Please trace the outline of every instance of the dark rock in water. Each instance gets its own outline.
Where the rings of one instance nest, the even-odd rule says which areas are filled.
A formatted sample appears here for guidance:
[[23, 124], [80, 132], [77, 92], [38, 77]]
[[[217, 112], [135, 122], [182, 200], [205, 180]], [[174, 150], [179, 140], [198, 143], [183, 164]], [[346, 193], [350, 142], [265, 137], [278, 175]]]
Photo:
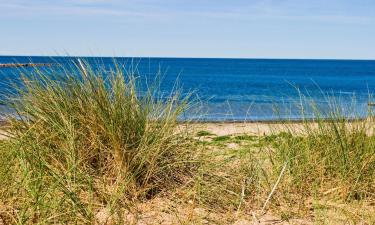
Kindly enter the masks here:
[[30, 67], [47, 66], [51, 66], [54, 64], [50, 63], [8, 63], [4, 64], [0, 64], [0, 67]]

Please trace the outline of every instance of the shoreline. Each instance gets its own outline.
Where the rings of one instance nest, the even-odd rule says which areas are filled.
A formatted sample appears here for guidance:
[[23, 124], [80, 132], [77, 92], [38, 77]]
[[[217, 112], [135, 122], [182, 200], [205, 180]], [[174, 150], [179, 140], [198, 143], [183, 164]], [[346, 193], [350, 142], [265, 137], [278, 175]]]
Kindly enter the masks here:
[[[178, 124], [187, 124], [185, 123], [192, 124], [271, 124], [269, 125], [276, 124], [301, 124], [308, 123], [327, 122], [338, 121], [341, 119], [323, 118], [304, 118], [306, 119], [300, 118], [302, 119], [283, 119], [267, 120], [269, 119], [261, 120], [182, 120], [178, 121]], [[345, 122], [360, 122], [375, 119], [375, 116], [365, 116], [367, 117], [355, 118], [345, 118]]]
[[[338, 119], [321, 118], [319, 119], [288, 119], [268, 120], [221, 120], [223, 121], [217, 120], [194, 120], [178, 121], [179, 124], [189, 123], [192, 124], [209, 124], [213, 123], [220, 124], [251, 124], [255, 123], [270, 124], [295, 124], [293, 123], [299, 124], [306, 123], [323, 122], [328, 122], [337, 120]], [[374, 117], [370, 116], [367, 116], [369, 117], [359, 118], [355, 118], [351, 119], [345, 118], [346, 123], [347, 122], [356, 122], [365, 121]]]
[[[187, 120], [179, 121], [176, 123], [181, 124], [298, 124], [309, 123], [322, 122], [326, 122], [337, 121], [337, 119], [325, 119], [321, 118], [323, 119], [296, 119], [290, 120], [286, 119], [274, 120], [221, 120], [223, 121], [217, 120]], [[345, 122], [358, 122], [365, 121], [370, 119], [375, 118], [374, 116], [368, 116], [370, 117], [363, 118], [345, 119]], [[7, 121], [3, 119], [0, 118], [0, 127], [7, 125]]]

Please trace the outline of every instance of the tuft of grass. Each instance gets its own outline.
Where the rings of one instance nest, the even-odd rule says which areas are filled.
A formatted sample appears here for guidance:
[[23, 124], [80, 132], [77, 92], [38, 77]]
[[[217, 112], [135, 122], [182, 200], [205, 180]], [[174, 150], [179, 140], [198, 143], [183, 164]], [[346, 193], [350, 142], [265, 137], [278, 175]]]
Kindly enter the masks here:
[[[6, 214], [11, 223], [92, 223], [96, 212], [101, 207], [109, 207], [112, 213], [120, 217], [119, 208], [123, 208], [132, 201], [150, 198], [158, 193], [184, 183], [196, 168], [194, 143], [188, 136], [185, 130], [177, 129], [179, 116], [189, 105], [189, 96], [182, 98], [177, 89], [168, 96], [161, 96], [157, 86], [149, 86], [145, 91], [141, 87], [135, 74], [124, 72], [120, 65], [108, 72], [93, 70], [87, 65], [65, 70], [64, 75], [53, 71], [49, 73], [38, 70], [34, 73], [22, 75], [20, 81], [16, 87], [17, 91], [16, 95], [8, 96], [8, 106], [16, 112], [16, 116], [10, 115], [7, 131], [11, 137], [8, 148], [9, 154], [14, 154], [15, 164], [0, 167], [4, 168], [15, 167], [13, 177], [5, 187], [9, 188], [14, 187], [19, 193], [10, 193], [12, 207]], [[9, 176], [5, 171], [1, 171], [1, 179]]]
[[227, 135], [223, 135], [225, 136], [219, 136], [212, 138], [212, 141], [215, 142], [223, 142], [231, 140], [231, 136]]
[[244, 141], [252, 141], [257, 140], [257, 137], [256, 136], [246, 135], [239, 135], [234, 137], [235, 140]]
[[[284, 181], [280, 188], [280, 194], [279, 198], [291, 202], [297, 202], [302, 205], [311, 198], [316, 199], [322, 199], [326, 198], [341, 201], [348, 202], [360, 200], [372, 202], [375, 198], [375, 151], [374, 122], [368, 119], [354, 118], [347, 116], [335, 102], [329, 102], [330, 107], [327, 113], [315, 112], [316, 116], [313, 121], [304, 121], [298, 130], [288, 127], [289, 132], [284, 132], [280, 134], [269, 136], [267, 141], [272, 145], [272, 151], [269, 156], [272, 163], [274, 173], [278, 174], [283, 164], [287, 163], [288, 167], [288, 171], [285, 175]], [[311, 103], [313, 108], [315, 103]]]
[[214, 134], [208, 131], [202, 130], [200, 131], [198, 131], [196, 135], [196, 136], [200, 137], [207, 136], [213, 136]]
[[276, 141], [276, 158], [281, 161], [285, 161], [289, 162], [290, 173], [297, 184], [303, 186], [304, 191], [310, 190], [315, 185], [323, 185], [333, 188], [337, 188], [337, 192], [341, 193], [345, 199], [350, 198], [356, 198], [375, 197], [371, 194], [375, 189], [375, 185], [373, 181], [375, 177], [375, 138], [367, 133], [368, 127], [367, 122], [350, 123], [346, 121], [320, 122], [317, 128], [307, 128], [311, 125], [307, 125], [306, 136], [299, 137], [291, 136], [286, 136]]
[[259, 196], [260, 179], [261, 175], [260, 167], [257, 160], [251, 151], [234, 151], [230, 149], [222, 149], [217, 152], [204, 151], [201, 163], [197, 174], [194, 180], [193, 196], [199, 204], [212, 210], [219, 212], [241, 212], [247, 207], [249, 202], [252, 202], [257, 200]]

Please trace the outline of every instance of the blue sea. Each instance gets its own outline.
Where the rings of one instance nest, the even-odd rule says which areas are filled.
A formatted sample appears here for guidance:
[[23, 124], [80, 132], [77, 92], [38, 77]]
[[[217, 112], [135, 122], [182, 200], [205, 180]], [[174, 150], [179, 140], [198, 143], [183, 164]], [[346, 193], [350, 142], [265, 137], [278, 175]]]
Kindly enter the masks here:
[[[315, 117], [316, 113], [310, 105], [310, 101], [314, 101], [320, 111], [329, 111], [330, 103], [334, 100], [339, 108], [348, 115], [366, 117], [368, 112], [368, 102], [372, 101], [371, 96], [375, 91], [375, 60], [313, 60], [279, 59], [229, 59], [207, 58], [114, 58], [90, 57], [83, 59], [94, 66], [113, 66], [114, 61], [136, 72], [141, 77], [153, 77], [160, 71], [163, 78], [161, 86], [162, 91], [167, 93], [172, 90], [177, 80], [185, 93], [194, 92], [195, 106], [185, 113], [183, 118], [210, 121], [241, 121], [245, 120], [258, 121], [264, 121], [285, 119], [296, 120]], [[0, 56], [0, 63], [52, 63], [56, 62], [70, 66], [75, 57], [38, 57]], [[16, 79], [19, 73], [20, 68], [0, 68], [0, 80]], [[3, 82], [0, 82], [0, 89], [5, 88]]]

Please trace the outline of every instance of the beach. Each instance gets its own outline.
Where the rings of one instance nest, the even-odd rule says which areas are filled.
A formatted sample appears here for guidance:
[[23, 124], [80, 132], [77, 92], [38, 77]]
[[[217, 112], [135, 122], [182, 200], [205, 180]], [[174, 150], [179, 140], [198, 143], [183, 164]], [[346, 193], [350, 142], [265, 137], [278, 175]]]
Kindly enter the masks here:
[[[273, 134], [281, 132], [286, 132], [289, 130], [300, 130], [303, 128], [303, 124], [300, 122], [291, 122], [286, 124], [281, 122], [247, 122], [196, 122], [187, 124], [180, 124], [180, 128], [188, 126], [190, 131], [193, 132], [206, 131], [218, 136], [231, 135], [240, 135], [242, 134], [258, 136], [264, 136]], [[8, 139], [6, 135], [5, 136], [5, 131], [0, 129], [0, 140]], [[2, 126], [5, 127], [4, 123]]]
[[[282, 132], [295, 132], [302, 131], [304, 127], [304, 123], [302, 121], [298, 122], [285, 122], [281, 121], [267, 122], [248, 122], [245, 121], [241, 122], [197, 122], [181, 123], [177, 129], [178, 130], [182, 129], [187, 127], [190, 132], [206, 131], [212, 134], [217, 136], [234, 135], [240, 135], [265, 136], [275, 134]], [[0, 129], [0, 140], [8, 139], [4, 130], [5, 124], [4, 122], [1, 126], [3, 130]], [[317, 127], [317, 123], [311, 122], [306, 122], [313, 127]]]
[[[189, 123], [190, 129], [196, 131], [207, 131], [213, 134], [218, 136], [231, 135], [240, 135], [242, 134], [258, 136], [266, 136], [283, 132], [290, 132], [294, 134], [301, 135], [306, 132], [306, 128], [311, 129], [318, 129], [318, 123], [323, 123], [327, 124], [330, 121], [315, 121], [317, 122], [306, 120], [308, 121], [288, 121], [280, 120], [278, 121], [256, 122], [243, 121], [233, 122], [195, 122]], [[362, 121], [369, 121], [369, 123], [374, 125], [374, 119], [370, 117], [370, 118], [347, 122], [347, 125], [350, 127], [354, 125], [358, 125]], [[371, 125], [369, 125], [367, 132], [368, 136], [373, 134], [373, 130]]]
[[242, 134], [258, 136], [263, 136], [270, 135], [276, 133], [282, 132], [286, 132], [289, 130], [299, 130], [303, 128], [303, 122], [295, 122], [283, 123], [282, 121], [276, 122], [278, 121], [272, 122], [249, 122], [243, 121], [245, 122], [218, 122], [196, 123], [192, 123], [191, 125], [193, 129], [198, 130], [203, 130], [219, 136], [228, 135], [238, 135]]
[[[374, 62], [350, 62], [352, 66], [350, 84], [337, 85], [338, 73], [322, 78], [326, 67], [346, 66], [348, 62], [279, 60], [167, 59], [175, 66], [188, 65], [190, 72], [183, 80], [189, 91], [173, 91], [175, 76], [167, 77], [167, 84], [144, 89], [137, 74], [126, 74], [117, 69], [111, 77], [100, 67], [89, 71], [83, 63], [79, 69], [74, 68], [63, 74], [67, 79], [60, 77], [61, 67], [51, 67], [47, 70], [25, 67], [29, 74], [20, 78], [12, 75], [14, 67], [3, 67], [13, 86], [0, 85], [0, 89], [9, 91], [4, 97], [8, 104], [2, 107], [3, 118], [18, 114], [12, 120], [0, 122], [0, 178], [3, 182], [0, 187], [0, 223], [11, 223], [16, 216], [31, 222], [37, 217], [50, 223], [72, 221], [78, 224], [182, 224], [230, 224], [235, 225], [264, 224], [317, 224], [370, 223], [375, 222], [375, 208], [373, 204], [375, 152], [374, 123], [367, 93], [360, 89], [361, 83], [358, 78], [361, 66], [371, 66]], [[294, 94], [293, 89], [283, 84], [285, 72], [291, 64], [309, 74], [312, 65], [322, 69], [316, 76], [329, 84], [325, 89], [333, 87], [337, 90], [328, 97], [319, 95], [315, 87], [309, 86], [314, 95]], [[189, 96], [198, 85], [207, 86], [198, 92], [207, 98], [203, 102]], [[342, 87], [361, 91], [357, 102], [351, 98], [351, 92], [346, 92], [342, 98]], [[209, 69], [203, 71], [203, 78], [195, 76], [196, 65], [207, 64]], [[233, 72], [222, 74], [223, 69], [234, 63], [240, 67]], [[265, 62], [276, 72], [277, 80], [262, 67]], [[295, 72], [290, 73], [294, 82], [307, 81]], [[67, 67], [68, 58], [59, 58], [63, 63]], [[107, 61], [105, 65], [111, 68], [116, 64]], [[164, 59], [153, 59], [154, 64], [158, 63]], [[8, 190], [22, 190], [13, 193]], [[265, 88], [266, 83], [273, 84]], [[62, 210], [68, 213], [61, 215]]]
[[1, 36], [0, 61], [0, 225], [16, 224], [161, 225], [375, 225], [375, 0], [356, 1], [240, 0], [229, 1], [127, 0], [64, 0], [58, 1], [24, 0], [0, 1]]
[[[245, 121], [237, 122], [196, 122], [182, 123], [178, 126], [177, 130], [188, 128], [189, 132], [195, 133], [199, 132], [206, 131], [215, 136], [238, 135], [263, 136], [267, 136], [284, 132], [290, 132], [296, 134], [303, 134], [303, 133], [307, 125], [309, 128], [316, 129], [319, 123], [310, 121], [305, 122], [301, 121], [295, 121], [291, 122], [285, 121], [261, 122], [251, 122]], [[4, 129], [5, 125], [4, 123], [0, 125], [4, 128], [0, 130], [0, 140], [4, 140], [8, 138]], [[367, 132], [370, 136], [374, 132], [370, 126]], [[359, 122], [350, 122], [349, 125], [350, 126]], [[366, 119], [371, 121], [372, 125], [374, 120], [370, 118]]]
[[[354, 118], [339, 107], [324, 107], [322, 113], [316, 112], [312, 118], [296, 107], [293, 116], [285, 120], [273, 118], [269, 112], [264, 116], [258, 111], [257, 120], [236, 122], [246, 115], [236, 107], [230, 107], [231, 114], [222, 113], [228, 109], [215, 99], [207, 104], [221, 114], [191, 113], [189, 106], [195, 105], [178, 92], [173, 92], [165, 99], [163, 91], [155, 93], [155, 89], [144, 92], [134, 75], [125, 75], [121, 69], [108, 77], [94, 70], [87, 70], [83, 67], [65, 74], [67, 79], [59, 79], [59, 73], [44, 73], [37, 70], [38, 76], [23, 77], [14, 89], [20, 91], [16, 99], [13, 92], [7, 96], [9, 112], [17, 112], [17, 116], [4, 125], [0, 137], [0, 177], [0, 199], [0, 223], [10, 223], [20, 216], [31, 223], [35, 220], [56, 223], [74, 222], [80, 224], [181, 224], [182, 220], [189, 224], [303, 224], [324, 223], [335, 224], [368, 222], [375, 221], [373, 202], [375, 153], [374, 125], [373, 120], [364, 118], [361, 112]], [[261, 101], [261, 94], [255, 104], [260, 108], [272, 105]], [[245, 97], [239, 98], [241, 107], [248, 104]], [[224, 98], [237, 99], [229, 90]], [[182, 120], [187, 115], [198, 119]], [[336, 102], [328, 101], [326, 105], [332, 106]]]

